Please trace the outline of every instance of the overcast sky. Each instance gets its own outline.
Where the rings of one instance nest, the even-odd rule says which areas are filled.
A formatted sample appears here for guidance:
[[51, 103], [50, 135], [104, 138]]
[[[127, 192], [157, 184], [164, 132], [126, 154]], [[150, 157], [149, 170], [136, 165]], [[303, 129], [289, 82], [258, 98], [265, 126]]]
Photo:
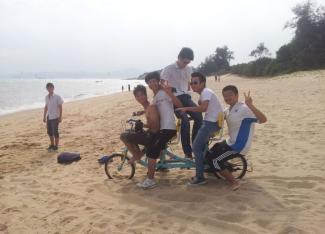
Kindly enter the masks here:
[[[293, 17], [292, 8], [298, 3], [303, 2], [296, 0], [169, 0], [118, 0], [114, 1], [104, 0], [0, 0], [0, 73], [54, 71], [77, 72], [81, 71], [96, 72], [109, 72], [127, 69], [136, 69], [140, 71], [149, 71], [161, 68], [175, 61], [179, 50], [184, 46], [190, 47], [194, 50], [195, 58], [192, 65], [196, 66], [217, 48], [226, 45], [233, 51], [235, 59], [232, 63], [247, 62], [252, 58], [247, 55], [262, 41], [273, 55], [280, 46], [290, 41], [293, 36], [293, 30], [283, 29], [284, 24]], [[325, 0], [314, 0], [315, 3], [325, 5]]]

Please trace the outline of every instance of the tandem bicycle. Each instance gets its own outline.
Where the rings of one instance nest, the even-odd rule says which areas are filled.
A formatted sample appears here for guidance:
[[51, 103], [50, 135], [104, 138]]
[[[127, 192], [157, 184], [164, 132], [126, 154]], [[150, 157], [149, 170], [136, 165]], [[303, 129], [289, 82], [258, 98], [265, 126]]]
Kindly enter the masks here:
[[[110, 179], [118, 178], [123, 179], [132, 179], [135, 174], [136, 168], [135, 164], [129, 164], [128, 161], [132, 156], [127, 147], [123, 147], [119, 152], [115, 152], [110, 155], [106, 156], [105, 164], [104, 166], [106, 175]], [[195, 160], [184, 157], [186, 156], [181, 156], [174, 153], [171, 146], [175, 144], [173, 138], [167, 145], [167, 146], [161, 153], [156, 165], [156, 170], [166, 170], [178, 168], [179, 169], [195, 169]], [[230, 159], [224, 163], [226, 167], [233, 175], [235, 179], [239, 179], [243, 178], [248, 170], [248, 164], [245, 156], [240, 154], [236, 154], [232, 159]], [[205, 154], [209, 151], [209, 146], [213, 141], [220, 140], [222, 136], [223, 122], [223, 117], [218, 117], [218, 124], [221, 129], [212, 136], [206, 146]], [[125, 123], [128, 127], [125, 128], [125, 131], [135, 131], [135, 125], [139, 119], [129, 118]], [[145, 155], [136, 163], [144, 167], [148, 167], [148, 160]], [[223, 177], [217, 172], [209, 170], [209, 165], [205, 163], [206, 172], [210, 171], [217, 177], [223, 179]], [[177, 126], [176, 145], [179, 141], [179, 136], [180, 120], [177, 120]], [[142, 150], [145, 152], [145, 146]]]

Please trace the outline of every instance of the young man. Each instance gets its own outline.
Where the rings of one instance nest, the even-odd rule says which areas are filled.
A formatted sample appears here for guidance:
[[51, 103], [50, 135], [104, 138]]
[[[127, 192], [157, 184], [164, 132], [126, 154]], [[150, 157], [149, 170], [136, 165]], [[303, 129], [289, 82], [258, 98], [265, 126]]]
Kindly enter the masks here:
[[62, 106], [63, 102], [62, 98], [58, 95], [54, 93], [54, 85], [51, 83], [47, 83], [46, 88], [48, 92], [48, 95], [46, 95], [45, 100], [45, 104], [43, 116], [43, 122], [48, 124], [47, 125], [47, 132], [50, 139], [50, 144], [48, 148], [46, 149], [49, 151], [54, 151], [58, 150], [59, 140], [59, 136], [58, 127], [62, 120]]
[[160, 86], [160, 75], [157, 71], [146, 74], [145, 81], [153, 92], [154, 96], [153, 99], [152, 104], [156, 106], [158, 109], [160, 120], [160, 130], [156, 135], [154, 140], [147, 149], [152, 152], [148, 155], [148, 177], [142, 183], [138, 183], [137, 186], [144, 188], [155, 186], [154, 176], [157, 158], [159, 158], [161, 151], [165, 148], [167, 143], [175, 136], [176, 132], [176, 125], [175, 121], [173, 104], [178, 107], [182, 106], [180, 102], [173, 94], [171, 88], [166, 85]]
[[[194, 58], [194, 55], [192, 49], [184, 47], [179, 53], [178, 58], [176, 62], [164, 68], [161, 74], [161, 78], [164, 84], [167, 84], [173, 88], [175, 96], [178, 98], [184, 107], [193, 107], [197, 105], [193, 102], [189, 93], [190, 89], [190, 85], [189, 84], [191, 76], [192, 70], [188, 65]], [[190, 124], [188, 114], [191, 116], [194, 122], [192, 133], [192, 141], [194, 141], [196, 135], [202, 123], [202, 114], [197, 112], [180, 113], [176, 111], [175, 113], [178, 118], [181, 118], [181, 139], [183, 151], [187, 158], [192, 158], [192, 152], [190, 136]]]
[[[142, 85], [138, 85], [134, 88], [133, 93], [137, 102], [141, 104], [145, 111], [140, 111], [135, 115], [145, 114], [146, 122], [143, 126], [148, 129], [146, 131], [126, 132], [121, 134], [120, 138], [128, 148], [131, 153], [134, 156], [130, 159], [129, 163], [133, 163], [140, 159], [143, 155], [138, 145], [142, 145], [147, 146], [152, 142], [154, 136], [158, 133], [160, 126], [159, 119], [159, 115], [157, 107], [155, 105], [151, 105], [149, 101], [147, 96], [146, 87]], [[152, 153], [149, 149], [147, 152], [147, 156]]]
[[239, 189], [240, 185], [234, 178], [232, 174], [226, 169], [225, 170], [224, 162], [233, 157], [234, 155], [239, 153], [245, 155], [248, 151], [253, 137], [254, 125], [255, 122], [264, 123], [268, 120], [265, 115], [253, 105], [253, 101], [248, 91], [248, 94], [244, 93], [245, 99], [245, 103], [239, 102], [238, 90], [234, 85], [230, 85], [223, 88], [222, 92], [225, 102], [230, 106], [225, 111], [225, 117], [228, 127], [229, 136], [226, 141], [215, 144], [207, 155], [207, 159], [209, 163], [210, 167], [220, 172], [221, 175], [225, 177], [230, 184], [233, 190]]
[[[148, 100], [144, 85], [139, 85], [134, 89], [134, 94], [138, 102], [144, 107], [146, 116], [147, 122], [144, 126], [149, 128], [148, 132], [151, 132], [146, 136], [146, 132], [142, 133], [124, 133], [121, 135], [121, 139], [130, 150], [133, 156], [129, 163], [133, 163], [141, 158], [143, 155], [136, 144], [146, 145], [146, 155], [148, 158], [148, 170], [147, 177], [144, 181], [137, 184], [137, 186], [144, 189], [153, 188], [157, 185], [154, 178], [156, 163], [156, 159], [160, 156], [160, 152], [166, 147], [166, 143], [176, 134], [176, 129], [173, 105], [173, 100], [176, 106], [180, 106], [176, 97], [172, 93], [168, 87], [164, 87], [168, 94], [162, 90], [159, 84], [160, 76], [158, 72], [154, 72], [147, 74], [145, 80], [154, 93], [154, 97], [151, 106]], [[137, 114], [143, 114], [140, 110]], [[141, 86], [141, 90], [137, 88]]]
[[183, 112], [191, 111], [194, 112], [205, 112], [204, 120], [201, 126], [193, 143], [193, 151], [195, 156], [196, 170], [196, 175], [190, 179], [189, 185], [198, 185], [205, 184], [206, 180], [204, 177], [204, 165], [205, 149], [209, 139], [213, 133], [219, 130], [218, 122], [218, 115], [224, 111], [218, 97], [216, 95], [211, 89], [206, 88], [206, 77], [202, 74], [198, 72], [192, 73], [191, 83], [192, 90], [200, 95], [199, 102], [199, 106], [193, 107], [185, 107], [177, 109]]

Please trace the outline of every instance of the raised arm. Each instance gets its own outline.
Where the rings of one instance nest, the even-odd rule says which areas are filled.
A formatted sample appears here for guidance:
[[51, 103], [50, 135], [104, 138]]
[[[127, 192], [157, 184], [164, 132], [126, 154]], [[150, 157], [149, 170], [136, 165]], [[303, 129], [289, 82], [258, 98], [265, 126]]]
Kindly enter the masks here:
[[256, 117], [261, 124], [266, 122], [267, 120], [267, 118], [264, 113], [263, 113], [259, 110], [253, 105], [253, 101], [250, 95], [250, 90], [246, 96], [246, 93], [244, 93], [245, 98], [245, 102], [248, 107], [249, 107]]

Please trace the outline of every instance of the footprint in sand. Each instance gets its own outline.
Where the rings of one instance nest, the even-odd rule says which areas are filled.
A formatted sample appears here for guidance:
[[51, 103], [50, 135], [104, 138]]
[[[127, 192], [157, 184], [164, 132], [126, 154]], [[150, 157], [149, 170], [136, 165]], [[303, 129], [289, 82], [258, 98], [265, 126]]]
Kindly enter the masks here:
[[159, 195], [158, 196], [159, 199], [169, 201], [187, 202], [205, 202], [207, 199], [207, 197], [203, 195], [195, 194], [187, 194], [185, 197], [183, 191], [179, 192], [177, 192], [167, 193]]
[[59, 222], [64, 225], [69, 223], [73, 221], [73, 220], [79, 218], [75, 216], [65, 216], [67, 217], [63, 217], [63, 219]]
[[0, 223], [0, 231], [4, 231], [8, 228], [7, 225], [3, 224]]
[[296, 188], [301, 189], [299, 188], [306, 189], [310, 189], [315, 187], [316, 185], [316, 183], [303, 181], [301, 182], [289, 182], [287, 186], [289, 187], [287, 188]]

